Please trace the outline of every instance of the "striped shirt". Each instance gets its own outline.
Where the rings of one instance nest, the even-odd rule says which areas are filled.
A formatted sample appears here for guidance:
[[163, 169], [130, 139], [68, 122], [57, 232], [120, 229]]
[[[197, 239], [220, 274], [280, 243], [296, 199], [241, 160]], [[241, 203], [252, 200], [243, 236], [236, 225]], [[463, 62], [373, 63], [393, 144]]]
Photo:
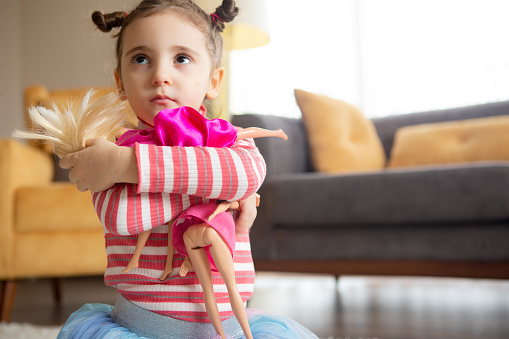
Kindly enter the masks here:
[[[139, 184], [118, 184], [105, 191], [93, 194], [93, 202], [97, 213], [104, 226], [108, 264], [105, 275], [105, 284], [114, 287], [126, 298], [132, 302], [151, 311], [183, 320], [198, 322], [209, 322], [205, 308], [202, 289], [194, 272], [188, 273], [186, 277], [180, 277], [177, 272], [184, 258], [178, 254], [173, 257], [174, 273], [164, 281], [158, 280], [166, 263], [168, 239], [168, 223], [189, 207], [216, 199], [233, 201], [247, 198], [259, 189], [265, 176], [265, 162], [251, 138], [238, 141], [230, 148], [190, 147], [166, 147], [144, 144], [135, 144], [139, 173]], [[238, 289], [245, 302], [252, 296], [255, 276], [248, 233], [237, 234], [233, 261]], [[215, 294], [221, 318], [225, 319], [233, 316], [225, 283], [218, 272], [212, 272]], [[126, 274], [122, 272], [132, 256], [137, 240], [137, 234], [147, 230], [153, 230], [139, 260], [139, 266]]]

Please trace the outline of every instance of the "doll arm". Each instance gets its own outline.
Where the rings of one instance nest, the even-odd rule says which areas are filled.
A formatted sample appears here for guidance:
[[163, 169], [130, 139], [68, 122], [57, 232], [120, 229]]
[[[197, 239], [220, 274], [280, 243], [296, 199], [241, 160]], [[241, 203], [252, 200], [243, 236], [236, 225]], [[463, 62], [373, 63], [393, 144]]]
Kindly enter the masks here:
[[287, 140], [288, 136], [286, 135], [282, 129], [274, 130], [269, 130], [256, 127], [248, 127], [237, 132], [237, 140], [248, 138], [274, 137], [278, 137]]

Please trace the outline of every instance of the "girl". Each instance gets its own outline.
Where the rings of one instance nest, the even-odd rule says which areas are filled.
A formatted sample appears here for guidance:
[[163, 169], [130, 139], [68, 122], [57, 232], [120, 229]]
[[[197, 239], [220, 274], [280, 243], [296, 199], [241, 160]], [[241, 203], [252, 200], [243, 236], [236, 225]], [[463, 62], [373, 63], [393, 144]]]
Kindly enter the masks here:
[[[261, 137], [279, 137], [287, 141], [287, 136], [281, 129], [274, 131], [254, 127], [238, 130], [227, 121], [220, 119], [208, 120], [197, 111], [189, 107], [184, 106], [177, 109], [164, 110], [158, 113], [154, 119], [154, 127], [138, 130], [133, 129], [126, 132], [117, 140], [116, 145], [134, 147], [136, 142], [170, 146], [192, 146], [229, 147], [237, 140]], [[186, 210], [186, 216], [181, 216], [175, 221], [176, 228], [169, 227], [168, 255], [165, 269], [161, 276], [160, 280], [166, 279], [173, 271], [172, 264], [175, 248], [179, 247], [179, 253], [186, 255], [179, 272], [181, 276], [185, 276], [191, 267], [185, 245], [183, 241], [185, 233], [192, 220], [196, 220], [197, 215], [204, 216], [203, 205], [198, 205], [194, 208]], [[235, 241], [233, 236], [234, 227], [231, 228], [221, 224], [214, 218], [229, 209], [235, 209], [239, 208], [239, 203], [226, 201], [216, 206], [212, 203], [210, 207], [206, 207], [207, 210], [214, 209], [209, 216], [201, 220], [219, 231], [224, 230], [221, 234], [231, 252]], [[133, 256], [126, 267], [122, 272], [127, 273], [132, 269], [138, 267], [141, 252], [152, 230], [140, 233]], [[218, 269], [212, 260], [210, 263], [216, 271]], [[172, 233], [177, 233], [178, 237], [172, 237]], [[211, 259], [210, 252], [207, 252]]]
[[[184, 277], [192, 266], [189, 257], [192, 257], [200, 283], [204, 292], [206, 310], [216, 331], [224, 338], [224, 334], [215, 301], [210, 272], [212, 266], [213, 270], [219, 272], [226, 283], [233, 310], [247, 338], [252, 338], [249, 326], [241, 298], [237, 290], [232, 259], [235, 243], [235, 227], [231, 213], [227, 213], [227, 209], [237, 209], [240, 204], [236, 201], [232, 202], [225, 201], [216, 206], [215, 202], [190, 207], [177, 219], [173, 225], [168, 224], [168, 245], [166, 266], [159, 280], [165, 280], [173, 271], [173, 258], [176, 248], [185, 258], [179, 272]], [[288, 139], [282, 130], [271, 131], [253, 127], [238, 131], [229, 122], [220, 119], [208, 120], [191, 107], [184, 106], [179, 108], [163, 110], [154, 117], [153, 128], [137, 130], [129, 130], [120, 137], [116, 144], [123, 146], [134, 146], [136, 142], [143, 143], [149, 143], [168, 146], [194, 146], [229, 147], [237, 140], [248, 138], [275, 136]], [[139, 234], [133, 257], [122, 272], [127, 273], [132, 269], [138, 267], [140, 255], [152, 231], [148, 230]]]
[[[107, 285], [115, 287], [120, 295], [114, 308], [104, 305], [86, 305], [72, 315], [60, 333], [59, 338], [208, 338], [216, 336], [216, 330], [208, 321], [203, 293], [196, 275], [191, 273], [184, 278], [174, 275], [163, 281], [158, 280], [166, 262], [167, 224], [189, 207], [219, 199], [234, 201], [252, 197], [260, 186], [265, 174], [264, 161], [250, 138], [235, 142], [230, 148], [163, 146], [136, 143], [134, 148], [116, 146], [105, 141], [95, 140], [88, 143], [89, 148], [62, 158], [61, 166], [67, 168], [74, 167], [70, 174], [70, 180], [77, 183], [79, 190], [106, 188], [117, 181], [121, 183], [93, 195], [94, 206], [105, 228], [106, 248], [108, 259], [105, 281]], [[103, 31], [120, 26], [117, 43], [118, 64], [115, 74], [121, 100], [127, 100], [145, 128], [154, 124], [154, 117], [162, 110], [189, 106], [205, 115], [204, 98], [213, 99], [219, 92], [224, 72], [220, 65], [222, 42], [220, 34], [226, 22], [231, 21], [238, 12], [232, 1], [225, 1], [211, 16], [205, 13], [190, 0], [144, 0], [129, 14], [117, 12], [111, 15], [94, 14], [94, 20]], [[291, 320], [271, 315], [258, 314], [250, 317], [249, 324], [254, 337], [265, 335], [280, 338], [317, 338], [313, 334]], [[235, 278], [243, 302], [251, 297], [254, 284], [254, 273], [247, 231], [236, 235], [236, 247], [233, 260]], [[211, 272], [211, 278], [214, 282], [222, 327], [229, 336], [240, 338], [243, 332], [233, 315], [226, 284], [217, 272]], [[133, 251], [138, 233], [152, 230], [140, 259], [140, 266], [127, 274], [121, 272]], [[99, 168], [110, 168], [110, 174], [94, 179], [101, 183], [94, 187], [89, 179]], [[184, 257], [176, 255], [177, 267]], [[226, 336], [219, 330], [221, 338]]]

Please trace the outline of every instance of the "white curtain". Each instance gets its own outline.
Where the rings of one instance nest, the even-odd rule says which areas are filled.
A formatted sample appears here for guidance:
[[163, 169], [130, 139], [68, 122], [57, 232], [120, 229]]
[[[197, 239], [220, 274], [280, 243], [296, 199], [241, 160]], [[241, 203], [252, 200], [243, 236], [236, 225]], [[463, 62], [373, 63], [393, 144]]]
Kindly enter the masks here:
[[361, 108], [367, 116], [372, 117], [468, 105], [509, 99], [509, 0], [365, 0], [271, 0], [268, 7], [271, 41], [269, 45], [255, 49], [232, 52], [230, 58], [230, 79], [229, 108], [234, 114], [253, 113], [298, 117], [300, 113], [293, 96], [293, 89], [297, 88], [347, 101]]

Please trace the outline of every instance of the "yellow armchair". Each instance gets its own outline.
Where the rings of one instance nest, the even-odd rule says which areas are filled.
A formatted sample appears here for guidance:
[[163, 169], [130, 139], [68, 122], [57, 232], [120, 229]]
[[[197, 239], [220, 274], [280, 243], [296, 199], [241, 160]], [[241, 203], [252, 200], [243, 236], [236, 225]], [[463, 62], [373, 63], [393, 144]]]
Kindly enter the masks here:
[[[26, 278], [52, 278], [91, 275], [102, 275], [107, 265], [102, 226], [93, 208], [90, 192], [80, 193], [74, 185], [68, 182], [53, 182], [54, 166], [53, 155], [41, 146], [35, 147], [13, 139], [0, 139], [0, 279], [2, 286], [0, 321], [9, 321], [16, 290], [16, 280]], [[28, 88], [25, 97], [27, 102], [37, 100], [29, 105], [47, 103], [52, 94], [40, 86], [35, 88], [43, 97], [32, 94]], [[63, 91], [58, 91], [62, 98], [66, 97]], [[76, 98], [77, 91], [72, 90], [73, 98]]]

